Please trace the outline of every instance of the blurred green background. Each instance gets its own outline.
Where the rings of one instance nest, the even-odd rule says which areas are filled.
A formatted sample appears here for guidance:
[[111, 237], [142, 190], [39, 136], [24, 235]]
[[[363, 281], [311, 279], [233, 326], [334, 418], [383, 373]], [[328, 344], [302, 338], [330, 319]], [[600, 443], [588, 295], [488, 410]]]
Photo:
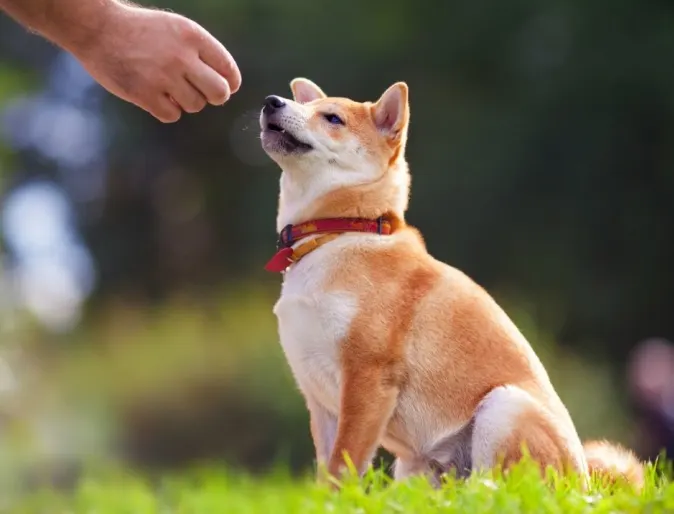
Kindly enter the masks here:
[[279, 464], [300, 471], [311, 468], [313, 458], [307, 415], [278, 343], [272, 308], [281, 280], [261, 270], [274, 249], [278, 170], [259, 148], [257, 117], [266, 94], [290, 95], [288, 84], [295, 76], [307, 76], [332, 95], [373, 101], [395, 80], [409, 83], [412, 118], [407, 154], [414, 180], [408, 221], [422, 229], [432, 254], [468, 273], [496, 297], [521, 328], [544, 361], [583, 438], [608, 437], [631, 445], [647, 458], [674, 444], [674, 352], [668, 340], [674, 335], [674, 3], [661, 1], [614, 0], [464, 1], [414, 0], [318, 2], [307, 0], [168, 0], [154, 4], [189, 16], [219, 38], [238, 60], [244, 85], [228, 104], [165, 125], [98, 88], [72, 58], [0, 15], [0, 430], [1, 478], [24, 486], [48, 481], [68, 485], [85, 466], [115, 461], [151, 470], [176, 469], [209, 460], [256, 472]]

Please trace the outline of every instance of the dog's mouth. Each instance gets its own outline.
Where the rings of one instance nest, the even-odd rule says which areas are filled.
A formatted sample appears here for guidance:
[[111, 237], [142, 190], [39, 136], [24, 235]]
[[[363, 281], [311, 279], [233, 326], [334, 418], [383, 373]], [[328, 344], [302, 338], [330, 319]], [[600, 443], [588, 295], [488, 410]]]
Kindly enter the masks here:
[[313, 147], [309, 144], [301, 141], [288, 131], [275, 123], [267, 123], [264, 132], [269, 134], [273, 134], [278, 140], [278, 145], [287, 151], [304, 150], [304, 151], [311, 150]]

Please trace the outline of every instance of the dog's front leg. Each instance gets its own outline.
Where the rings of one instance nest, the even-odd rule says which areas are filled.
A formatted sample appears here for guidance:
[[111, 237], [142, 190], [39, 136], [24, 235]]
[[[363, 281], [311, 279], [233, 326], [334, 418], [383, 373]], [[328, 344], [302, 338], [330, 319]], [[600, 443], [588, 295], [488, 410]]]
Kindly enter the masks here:
[[328, 472], [334, 477], [339, 478], [346, 469], [345, 452], [360, 475], [364, 473], [371, 462], [386, 427], [395, 409], [399, 390], [394, 375], [388, 367], [376, 364], [369, 365], [365, 364], [348, 363], [343, 367], [339, 420], [336, 440], [328, 465]]
[[337, 431], [337, 417], [330, 412], [318, 402], [310, 397], [307, 397], [306, 403], [310, 414], [310, 427], [312, 438], [314, 443], [317, 465], [319, 469], [327, 464], [333, 448]]

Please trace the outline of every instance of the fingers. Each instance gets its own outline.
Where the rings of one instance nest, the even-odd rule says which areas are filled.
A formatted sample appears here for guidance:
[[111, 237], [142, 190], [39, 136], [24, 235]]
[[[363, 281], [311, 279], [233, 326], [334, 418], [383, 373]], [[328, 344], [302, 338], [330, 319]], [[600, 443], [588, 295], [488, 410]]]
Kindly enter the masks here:
[[230, 90], [228, 82], [216, 72], [198, 59], [198, 63], [194, 65], [186, 72], [184, 77], [178, 79], [171, 83], [164, 94], [159, 96], [157, 100], [147, 109], [151, 114], [164, 123], [171, 123], [179, 120], [182, 112], [195, 113], [203, 110], [207, 103], [214, 105], [222, 105], [230, 98]]
[[229, 98], [231, 93], [229, 84], [226, 79], [210, 67], [201, 61], [200, 61], [187, 72], [186, 77], [190, 84], [192, 84], [211, 105], [223, 105]]
[[203, 28], [199, 27], [201, 33], [200, 44], [198, 49], [201, 60], [227, 80], [230, 90], [230, 94], [236, 92], [240, 88], [242, 80], [240, 71], [235, 61], [232, 56], [222, 44]]
[[182, 112], [180, 106], [172, 99], [167, 95], [159, 95], [153, 103], [147, 110], [156, 118], [163, 123], [172, 123], [177, 121], [180, 119]]
[[200, 111], [206, 106], [207, 101], [203, 94], [186, 78], [177, 78], [171, 85], [168, 91], [168, 93], [180, 107], [184, 111], [188, 113], [195, 113]]
[[[222, 44], [203, 28], [192, 21], [178, 15], [162, 13], [162, 17], [152, 18], [164, 22], [169, 21], [174, 29], [168, 33], [176, 37], [172, 41], [170, 37], [165, 44], [159, 44], [156, 34], [146, 37], [157, 50], [149, 61], [143, 62], [142, 73], [137, 73], [135, 91], [142, 94], [142, 101], [134, 101], [162, 122], [169, 123], [179, 120], [183, 111], [189, 113], [196, 113], [204, 109], [207, 104], [222, 105], [241, 87], [241, 74], [236, 63], [231, 55]], [[143, 80], [150, 83], [142, 85]]]

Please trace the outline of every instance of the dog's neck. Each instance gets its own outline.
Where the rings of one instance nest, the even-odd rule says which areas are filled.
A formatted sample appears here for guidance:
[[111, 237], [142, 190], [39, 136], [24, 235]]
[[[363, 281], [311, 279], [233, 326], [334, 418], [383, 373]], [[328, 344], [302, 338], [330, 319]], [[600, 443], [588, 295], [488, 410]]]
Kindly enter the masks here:
[[296, 224], [315, 219], [345, 217], [375, 219], [381, 216], [388, 215], [404, 223], [404, 215], [408, 205], [410, 179], [407, 163], [403, 160], [398, 160], [374, 182], [355, 183], [351, 175], [343, 170], [335, 170], [331, 172], [313, 173], [284, 170], [280, 180], [280, 193], [277, 220], [277, 231], [281, 231], [287, 225]]

